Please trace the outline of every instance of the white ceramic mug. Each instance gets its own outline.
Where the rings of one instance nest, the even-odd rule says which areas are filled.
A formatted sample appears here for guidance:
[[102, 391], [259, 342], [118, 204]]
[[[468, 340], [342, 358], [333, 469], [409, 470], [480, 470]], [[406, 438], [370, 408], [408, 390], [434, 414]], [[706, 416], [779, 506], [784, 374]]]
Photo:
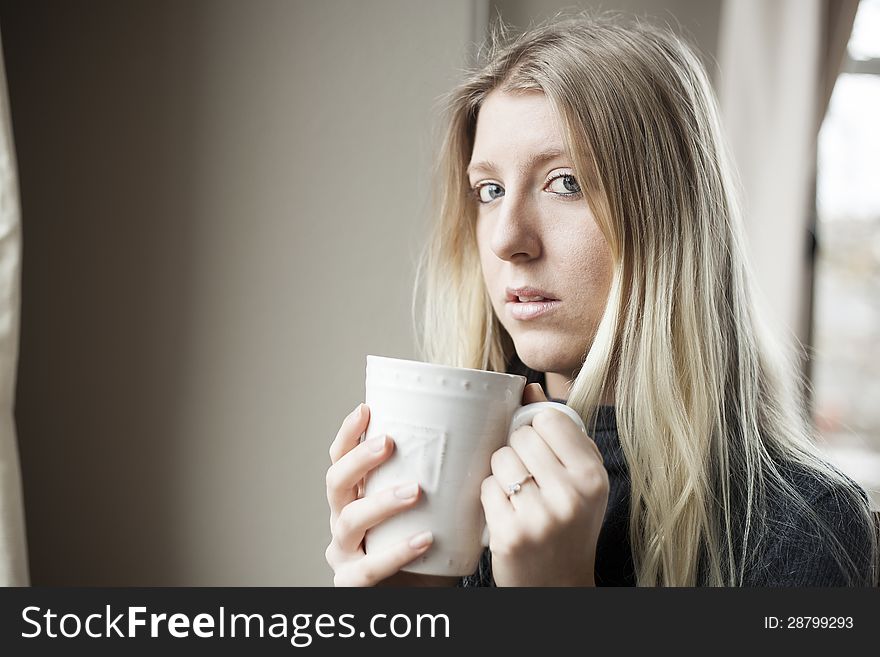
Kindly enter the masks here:
[[526, 380], [523, 376], [367, 355], [365, 403], [370, 407], [370, 421], [363, 440], [386, 434], [396, 443], [392, 455], [367, 475], [364, 494], [371, 494], [410, 481], [417, 481], [421, 488], [421, 497], [414, 507], [398, 513], [368, 531], [365, 538], [365, 552], [383, 549], [427, 529], [433, 532], [434, 542], [427, 552], [402, 569], [409, 572], [434, 575], [459, 576], [471, 574], [476, 570], [482, 550], [489, 542], [480, 496], [480, 484], [491, 472], [491, 454], [506, 444], [511, 434], [545, 408], [553, 408], [566, 414], [586, 433], [582, 420], [573, 409], [553, 401], [520, 405]]

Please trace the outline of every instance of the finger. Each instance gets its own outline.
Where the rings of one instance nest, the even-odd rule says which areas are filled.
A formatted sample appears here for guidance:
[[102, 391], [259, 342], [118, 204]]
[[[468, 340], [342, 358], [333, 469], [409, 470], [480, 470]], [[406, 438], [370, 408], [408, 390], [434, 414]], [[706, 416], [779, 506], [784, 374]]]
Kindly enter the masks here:
[[366, 497], [352, 501], [342, 509], [333, 529], [334, 538], [342, 552], [351, 552], [358, 548], [367, 530], [393, 515], [413, 506], [418, 499], [420, 490], [417, 482], [410, 482], [387, 489]]
[[598, 449], [590, 437], [586, 435], [572, 419], [563, 413], [554, 409], [545, 409], [535, 415], [530, 424], [546, 443], [566, 469], [579, 468], [583, 467], [597, 458], [601, 461]]
[[509, 496], [509, 503], [515, 509], [529, 512], [534, 510], [541, 505], [538, 484], [532, 479], [524, 479], [530, 474], [511, 446], [504, 446], [492, 454], [491, 461], [491, 467], [492, 473], [500, 484], [505, 492], [509, 484], [522, 481], [520, 491]]
[[526, 425], [514, 431], [510, 438], [509, 444], [519, 458], [527, 472], [532, 473], [540, 491], [547, 497], [554, 497], [562, 492], [562, 482], [566, 481], [566, 469], [549, 446], [533, 427]]
[[536, 402], [546, 401], [548, 400], [540, 384], [541, 383], [533, 383], [526, 386], [523, 393], [522, 400], [523, 405]]
[[368, 472], [387, 458], [392, 450], [393, 442], [390, 437], [380, 434], [358, 445], [354, 449], [345, 454], [328, 469], [326, 477], [327, 491], [327, 496], [331, 511], [331, 523], [333, 523], [341, 510], [349, 503], [357, 498], [358, 492], [358, 485]]
[[359, 404], [360, 405], [346, 417], [337, 433], [329, 449], [329, 453], [331, 458], [331, 463], [337, 462], [341, 457], [352, 449], [357, 445], [369, 422], [370, 414], [369, 407], [365, 404]]
[[490, 549], [495, 550], [504, 532], [508, 531], [515, 527], [517, 522], [516, 513], [507, 496], [501, 484], [493, 474], [484, 479], [481, 485], [480, 497], [489, 533]]
[[384, 550], [377, 552], [372, 552], [348, 566], [341, 568], [337, 573], [334, 579], [335, 586], [373, 586], [398, 572], [429, 549], [433, 541], [433, 536], [430, 531], [425, 531], [414, 535]]

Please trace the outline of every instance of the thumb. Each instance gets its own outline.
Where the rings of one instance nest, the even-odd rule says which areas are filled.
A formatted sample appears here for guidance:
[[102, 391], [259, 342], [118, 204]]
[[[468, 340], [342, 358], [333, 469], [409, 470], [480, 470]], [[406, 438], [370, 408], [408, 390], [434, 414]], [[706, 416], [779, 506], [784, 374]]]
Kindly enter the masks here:
[[524, 404], [534, 403], [535, 402], [548, 401], [548, 400], [540, 384], [538, 383], [533, 383], [526, 386], [523, 393], [522, 402]]

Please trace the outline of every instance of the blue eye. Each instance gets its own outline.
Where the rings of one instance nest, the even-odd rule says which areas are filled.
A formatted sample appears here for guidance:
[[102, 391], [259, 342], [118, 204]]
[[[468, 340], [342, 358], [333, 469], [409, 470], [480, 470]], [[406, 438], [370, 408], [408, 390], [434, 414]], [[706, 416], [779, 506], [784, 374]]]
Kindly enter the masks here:
[[474, 187], [473, 191], [480, 203], [487, 203], [504, 195], [504, 188], [495, 183], [485, 183]]
[[[549, 186], [553, 192], [564, 196], [574, 196], [580, 193], [581, 189], [574, 176], [570, 174], [561, 174], [551, 179]], [[562, 186], [557, 185], [555, 190], [553, 187], [557, 182], [561, 180]]]

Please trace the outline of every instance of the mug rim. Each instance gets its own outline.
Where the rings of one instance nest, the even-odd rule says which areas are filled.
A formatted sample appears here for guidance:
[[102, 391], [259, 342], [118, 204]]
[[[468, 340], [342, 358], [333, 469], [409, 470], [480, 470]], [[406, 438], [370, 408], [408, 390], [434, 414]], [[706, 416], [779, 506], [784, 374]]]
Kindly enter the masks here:
[[527, 377], [516, 374], [504, 373], [478, 369], [451, 366], [414, 360], [369, 354], [367, 356], [367, 364], [373, 361], [378, 361], [378, 364], [394, 365], [398, 365], [406, 367], [431, 369], [437, 372], [456, 373], [467, 372], [472, 373], [478, 376], [484, 376], [488, 378], [503, 377], [514, 380], [518, 379], [527, 380]]

